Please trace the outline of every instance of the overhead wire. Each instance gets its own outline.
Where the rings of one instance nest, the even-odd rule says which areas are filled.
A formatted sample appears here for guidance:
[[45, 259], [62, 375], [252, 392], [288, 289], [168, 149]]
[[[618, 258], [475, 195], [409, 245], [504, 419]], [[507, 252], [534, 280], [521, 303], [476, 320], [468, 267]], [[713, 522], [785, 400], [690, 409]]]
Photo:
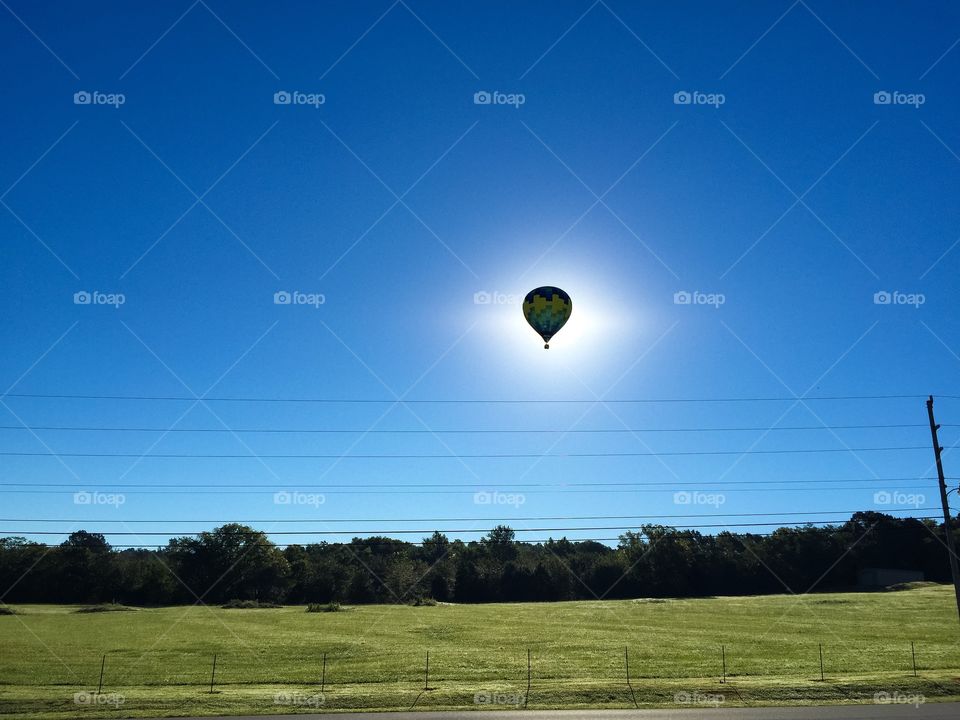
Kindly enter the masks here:
[[[6, 393], [5, 398], [76, 400], [136, 401], [223, 402], [276, 403], [365, 404], [600, 404], [719, 403], [759, 402], [838, 401], [912, 399], [927, 399], [927, 394], [826, 395], [816, 396], [772, 396], [673, 398], [613, 398], [609, 399], [585, 398], [556, 399], [551, 398], [334, 398], [227, 396], [108, 394], [27, 393]], [[958, 395], [936, 395], [942, 399], [960, 399]]]

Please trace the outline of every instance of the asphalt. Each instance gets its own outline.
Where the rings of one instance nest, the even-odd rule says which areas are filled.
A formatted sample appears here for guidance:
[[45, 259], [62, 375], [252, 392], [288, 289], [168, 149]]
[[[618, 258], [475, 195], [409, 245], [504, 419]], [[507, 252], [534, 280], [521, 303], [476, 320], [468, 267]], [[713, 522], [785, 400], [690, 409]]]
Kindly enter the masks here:
[[[958, 720], [960, 716], [960, 703], [943, 703], [909, 704], [910, 698], [901, 698], [898, 703], [837, 706], [751, 708], [691, 708], [660, 710], [580, 710], [558, 711], [471, 711], [313, 714], [276, 716], [288, 720], [699, 720]], [[267, 715], [252, 716], [232, 716], [218, 720], [264, 720]], [[217, 720], [210, 717], [200, 718], [178, 718], [165, 720]]]

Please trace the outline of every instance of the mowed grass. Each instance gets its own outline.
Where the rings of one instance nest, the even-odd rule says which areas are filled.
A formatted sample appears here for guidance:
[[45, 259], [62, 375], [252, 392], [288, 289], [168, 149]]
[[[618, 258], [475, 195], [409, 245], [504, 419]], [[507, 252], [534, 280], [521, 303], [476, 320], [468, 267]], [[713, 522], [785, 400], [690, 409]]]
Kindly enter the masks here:
[[[25, 718], [136, 717], [231, 713], [257, 714], [372, 709], [483, 707], [528, 703], [530, 708], [591, 707], [670, 706], [707, 703], [742, 704], [872, 701], [876, 692], [922, 694], [929, 700], [960, 697], [960, 628], [951, 587], [925, 587], [904, 592], [533, 604], [346, 607], [341, 612], [307, 613], [303, 607], [249, 610], [185, 607], [82, 614], [67, 606], [16, 606], [17, 614], [0, 617], [0, 714]], [[74, 694], [97, 690], [102, 656], [106, 656], [102, 696], [80, 696], [85, 705], [75, 705]], [[627, 685], [624, 649], [629, 648], [632, 693]], [[218, 656], [214, 693], [209, 688], [214, 653]], [[429, 690], [424, 692], [426, 652], [430, 652]], [[721, 645], [725, 647], [727, 682], [722, 684]], [[911, 642], [915, 643], [919, 678], [913, 675]], [[820, 680], [819, 644], [823, 645], [825, 681]], [[324, 652], [327, 656], [324, 693], [320, 694]], [[527, 696], [527, 650], [531, 658], [530, 692]]]

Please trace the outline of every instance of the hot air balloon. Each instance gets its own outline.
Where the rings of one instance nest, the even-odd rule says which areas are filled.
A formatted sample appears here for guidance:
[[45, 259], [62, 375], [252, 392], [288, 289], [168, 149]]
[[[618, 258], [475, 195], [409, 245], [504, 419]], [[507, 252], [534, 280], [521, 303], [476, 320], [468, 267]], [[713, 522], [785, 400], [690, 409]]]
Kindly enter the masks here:
[[543, 339], [545, 343], [544, 348], [548, 349], [550, 340], [564, 325], [570, 317], [572, 310], [572, 301], [566, 292], [556, 287], [546, 286], [534, 289], [527, 294], [522, 305], [524, 316], [530, 325]]

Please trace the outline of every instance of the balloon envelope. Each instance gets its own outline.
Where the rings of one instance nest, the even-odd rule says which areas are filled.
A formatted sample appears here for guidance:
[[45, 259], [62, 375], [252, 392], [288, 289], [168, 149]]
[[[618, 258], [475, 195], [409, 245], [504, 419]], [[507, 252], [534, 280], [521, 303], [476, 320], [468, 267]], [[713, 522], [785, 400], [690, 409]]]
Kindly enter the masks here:
[[534, 289], [527, 294], [523, 303], [523, 313], [528, 323], [543, 339], [545, 343], [545, 348], [549, 348], [549, 341], [564, 325], [570, 317], [572, 310], [572, 302], [568, 294], [561, 289], [551, 286], [545, 286]]

